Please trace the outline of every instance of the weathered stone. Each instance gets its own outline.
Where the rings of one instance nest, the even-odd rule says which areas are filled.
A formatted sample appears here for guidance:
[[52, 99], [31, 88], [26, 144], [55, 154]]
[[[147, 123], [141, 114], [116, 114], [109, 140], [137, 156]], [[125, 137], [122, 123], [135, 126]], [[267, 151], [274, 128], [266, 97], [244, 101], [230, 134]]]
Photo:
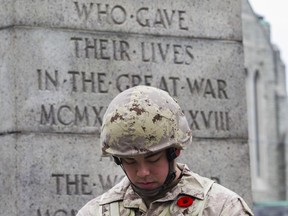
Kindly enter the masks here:
[[109, 157], [101, 158], [100, 153], [97, 149], [98, 145], [97, 141], [98, 135], [81, 135], [43, 134], [28, 133], [4, 137], [0, 137], [1, 159], [1, 209], [13, 213], [5, 215], [47, 215], [46, 210], [52, 215], [57, 211], [68, 212], [75, 211], [81, 207], [85, 202], [110, 188], [124, 176], [123, 172]]
[[0, 116], [0, 134], [5, 133], [8, 131], [16, 130], [16, 111], [15, 102], [16, 98], [15, 94], [17, 90], [15, 87], [15, 72], [13, 68], [13, 61], [15, 60], [15, 56], [13, 56], [14, 49], [13, 48], [13, 30], [1, 30], [0, 33], [0, 105], [1, 109]]
[[228, 0], [202, 1], [181, 0], [176, 2], [172, 0], [158, 1], [156, 2], [152, 0], [146, 1], [128, 1], [122, 0], [116, 2], [112, 0], [94, 2], [87, 0], [65, 1], [53, 1], [15, 0], [14, 13], [15, 24], [20, 25], [68, 28], [114, 32], [128, 34], [126, 33], [178, 36], [188, 36], [210, 38], [216, 38], [237, 40], [241, 40], [242, 36], [241, 29], [241, 2]]
[[[16, 106], [17, 110], [17, 130], [89, 133], [97, 131], [102, 121], [102, 117], [109, 102], [116, 94], [131, 86], [141, 84], [157, 86], [168, 91], [178, 99], [191, 125], [196, 137], [247, 137], [245, 110], [245, 91], [243, 67], [241, 63], [243, 59], [241, 44], [234, 42], [162, 38], [146, 38], [135, 36], [128, 36], [124, 39], [116, 37], [110, 34], [87, 34], [34, 29], [22, 29], [16, 29], [14, 47], [19, 51], [11, 63], [16, 72], [14, 78], [17, 94]], [[86, 48], [95, 43], [95, 47]], [[5, 80], [2, 85], [6, 85]]]
[[1, 7], [0, 8], [0, 31], [2, 28], [6, 28], [12, 25], [14, 20], [14, 13], [13, 15], [14, 3], [15, 0], [4, 1], [6, 0], [0, 0]]
[[7, 136], [0, 135], [0, 185], [1, 183], [0, 192], [0, 197], [1, 203], [0, 201], [1, 216], [10, 215], [14, 216], [18, 215], [16, 206], [17, 202], [17, 185], [16, 180], [17, 170], [17, 154], [15, 142], [16, 138], [15, 135], [11, 135]]
[[[30, 133], [11, 135], [0, 137], [1, 144], [0, 146], [2, 155], [1, 160], [1, 169], [6, 171], [1, 173], [1, 181], [3, 190], [1, 194], [1, 200], [6, 200], [0, 204], [2, 210], [11, 204], [11, 208], [4, 210], [10, 213], [6, 215], [46, 215], [47, 210], [52, 215], [56, 212], [67, 212], [67, 215], [73, 215], [84, 203], [107, 190], [120, 180], [124, 175], [123, 171], [108, 157], [101, 158], [100, 152], [96, 150], [100, 145], [98, 142], [99, 136], [72, 134], [68, 136], [64, 134]], [[185, 151], [183, 151], [179, 161], [187, 163], [191, 169], [201, 175], [209, 177], [229, 188], [235, 191], [245, 198], [248, 203], [253, 203], [249, 194], [249, 156], [247, 155], [248, 145], [244, 141], [238, 140], [230, 141], [232, 140], [208, 141], [195, 139], [192, 145]], [[14, 194], [17, 190], [17, 202]], [[230, 162], [223, 164], [222, 160]]]

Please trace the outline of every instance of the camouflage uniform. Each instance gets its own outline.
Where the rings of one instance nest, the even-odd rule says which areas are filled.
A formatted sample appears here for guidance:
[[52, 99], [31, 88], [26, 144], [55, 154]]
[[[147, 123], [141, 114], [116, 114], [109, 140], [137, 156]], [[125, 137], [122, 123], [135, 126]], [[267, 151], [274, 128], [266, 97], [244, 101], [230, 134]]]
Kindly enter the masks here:
[[[166, 151], [169, 168], [165, 181], [162, 186], [151, 190], [145, 190], [134, 185], [126, 176], [122, 181], [107, 192], [86, 204], [79, 212], [77, 216], [135, 216], [144, 215], [151, 216], [212, 215], [232, 216], [249, 215], [253, 215], [243, 199], [233, 192], [215, 183], [211, 180], [200, 176], [190, 171], [186, 165], [177, 164], [181, 174], [181, 178], [176, 180], [175, 159], [178, 155], [174, 151], [184, 149], [191, 143], [192, 137], [192, 133], [186, 118], [177, 102], [166, 92], [152, 87], [144, 86], [137, 86], [124, 91], [116, 96], [109, 105], [103, 118], [100, 141], [103, 155], [112, 155], [117, 163], [126, 172], [122, 165], [121, 158], [152, 154], [158, 152]], [[153, 200], [147, 208], [143, 199], [147, 194]]]
[[[87, 203], [79, 212], [76, 216], [119, 216], [138, 216], [142, 215], [153, 216], [179, 216], [183, 215], [198, 216], [232, 216], [253, 215], [253, 214], [243, 199], [235, 193], [205, 177], [202, 177], [190, 171], [186, 165], [178, 164], [179, 167], [182, 171], [183, 175], [179, 183], [169, 192], [162, 198], [152, 202], [148, 210], [142, 199], [135, 193], [131, 187], [129, 180], [125, 177], [122, 181], [107, 192]], [[184, 196], [188, 196], [193, 198], [193, 203], [187, 207], [181, 207], [177, 205], [177, 200]]]

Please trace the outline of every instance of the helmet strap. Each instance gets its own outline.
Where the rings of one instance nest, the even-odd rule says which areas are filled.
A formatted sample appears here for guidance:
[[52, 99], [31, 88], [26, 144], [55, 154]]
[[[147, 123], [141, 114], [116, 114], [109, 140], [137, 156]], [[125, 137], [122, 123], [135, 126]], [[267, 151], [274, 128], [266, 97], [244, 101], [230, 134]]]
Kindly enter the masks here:
[[117, 165], [121, 165], [122, 163], [121, 159], [119, 157], [113, 156], [112, 156], [114, 160], [114, 161]]

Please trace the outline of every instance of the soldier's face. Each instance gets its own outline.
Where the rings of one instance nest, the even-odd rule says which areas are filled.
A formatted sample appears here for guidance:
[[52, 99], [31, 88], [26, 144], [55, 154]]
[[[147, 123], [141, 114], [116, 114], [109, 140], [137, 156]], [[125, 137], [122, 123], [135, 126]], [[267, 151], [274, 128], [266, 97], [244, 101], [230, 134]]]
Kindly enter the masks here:
[[125, 171], [129, 178], [132, 183], [142, 189], [151, 190], [159, 187], [163, 185], [168, 174], [169, 167], [167, 158], [166, 151], [162, 151], [155, 154], [148, 155], [144, 156], [136, 156], [132, 158], [122, 158], [122, 163]]

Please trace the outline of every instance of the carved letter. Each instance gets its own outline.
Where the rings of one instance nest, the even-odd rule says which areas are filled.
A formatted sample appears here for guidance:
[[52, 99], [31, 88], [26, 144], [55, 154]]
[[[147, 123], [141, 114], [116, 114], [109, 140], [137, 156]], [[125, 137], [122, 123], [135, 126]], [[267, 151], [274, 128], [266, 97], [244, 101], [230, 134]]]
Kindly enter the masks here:
[[149, 20], [147, 19], [142, 20], [140, 17], [142, 17], [142, 13], [141, 12], [143, 11], [148, 12], [148, 8], [146, 7], [142, 7], [144, 8], [140, 8], [136, 13], [136, 20], [138, 24], [144, 27], [150, 27]]
[[[174, 63], [177, 64], [183, 64], [184, 62], [183, 57], [183, 53], [182, 46], [180, 45], [173, 45], [174, 55]], [[181, 57], [182, 55], [182, 59]]]
[[61, 195], [61, 189], [60, 182], [60, 178], [63, 178], [64, 176], [64, 174], [51, 174], [53, 175], [51, 176], [56, 178], [56, 193], [57, 195]]
[[82, 38], [73, 37], [69, 40], [74, 41], [75, 55], [78, 59], [79, 57], [79, 41], [82, 41]]
[[222, 80], [217, 80], [218, 88], [218, 98], [222, 99], [223, 98], [228, 99], [228, 97], [225, 89], [226, 89], [227, 86], [226, 81]]
[[84, 72], [82, 72], [82, 84], [83, 92], [86, 92], [87, 91], [86, 84], [87, 82], [91, 82], [91, 92], [95, 92], [95, 83], [94, 72], [91, 72], [91, 79], [86, 79], [86, 73]]
[[97, 74], [98, 76], [98, 92], [101, 93], [108, 93], [108, 89], [105, 89], [105, 91], [102, 87], [104, 86], [104, 79], [102, 79], [102, 77], [106, 77], [106, 73], [99, 73]]
[[210, 79], [207, 79], [206, 82], [206, 84], [204, 92], [204, 96], [205, 98], [207, 94], [212, 94], [210, 95], [214, 98], [216, 98], [216, 95], [211, 83]]
[[81, 114], [78, 106], [76, 106], [75, 109], [75, 125], [78, 125], [80, 121], [81, 123], [85, 117], [86, 123], [87, 127], [89, 124], [89, 118], [87, 110], [87, 108], [85, 105], [82, 115]]
[[93, 3], [90, 3], [89, 8], [88, 10], [87, 7], [87, 6], [84, 2], [82, 5], [82, 11], [80, 8], [78, 4], [78, 2], [74, 2], [78, 16], [81, 19], [84, 13], [84, 17], [86, 21], [87, 20], [91, 12], [93, 7]]
[[59, 89], [59, 85], [58, 72], [56, 69], [54, 72], [54, 77], [52, 77], [46, 69], [45, 72], [44, 78], [45, 82], [45, 88], [43, 88], [42, 71], [41, 69], [37, 69], [38, 77], [38, 86], [39, 90], [45, 90], [43, 89], [48, 90], [52, 88], [49, 88], [49, 83], [53, 83], [52, 84], [55, 88], [57, 90]]
[[179, 29], [184, 30], [188, 30], [188, 26], [185, 26], [185, 19], [184, 15], [186, 15], [186, 11], [178, 11], [179, 17]]
[[52, 105], [50, 105], [49, 114], [47, 112], [44, 105], [42, 103], [41, 108], [41, 116], [40, 123], [41, 125], [45, 125], [50, 122], [50, 125], [55, 125], [56, 123], [55, 119], [55, 115], [54, 106]]
[[195, 78], [194, 83], [194, 85], [192, 85], [189, 78], [186, 78], [189, 88], [190, 91], [193, 96], [194, 92], [197, 92], [198, 95], [200, 93], [200, 89], [202, 89], [203, 84], [204, 80], [202, 77], [201, 81], [199, 85], [198, 82]]
[[172, 22], [175, 12], [175, 10], [172, 10], [172, 12], [170, 16], [171, 17], [169, 17], [166, 9], [162, 10], [164, 11], [164, 14], [167, 22], [170, 28], [171, 24], [172, 26]]
[[67, 174], [66, 177], [66, 187], [67, 195], [72, 195], [72, 192], [70, 191], [70, 187], [73, 186], [75, 190], [74, 189], [74, 194], [77, 195], [79, 194], [79, 178], [77, 174], [74, 175], [74, 180], [70, 180], [70, 176], [72, 175]]
[[95, 116], [94, 127], [97, 123], [98, 121], [100, 126], [102, 125], [102, 120], [100, 116], [101, 112], [103, 109], [103, 108], [101, 105], [99, 110], [97, 110], [97, 108], [93, 106], [92, 108], [94, 112]]
[[90, 191], [87, 191], [88, 182], [87, 182], [86, 178], [88, 178], [91, 176], [82, 174], [81, 177], [81, 191], [83, 195], [91, 195], [92, 193], [91, 189]]
[[198, 111], [193, 112], [193, 110], [189, 110], [189, 112], [192, 118], [191, 126], [191, 130], [192, 129], [200, 130], [199, 126], [196, 120], [198, 113]]
[[[69, 125], [73, 123], [73, 122], [72, 118], [70, 121], [66, 122], [62, 119], [62, 114], [63, 114], [62, 111], [63, 110], [65, 109], [72, 113], [72, 112], [71, 108], [67, 105], [62, 105], [58, 110], [57, 114], [57, 118], [60, 123], [64, 125]], [[65, 114], [64, 114], [65, 117], [67, 115]]]
[[154, 26], [158, 25], [162, 25], [162, 27], [166, 28], [166, 27], [162, 13], [160, 9], [157, 9], [156, 16], [155, 14]]
[[191, 50], [192, 50], [192, 46], [186, 46], [185, 51], [186, 49], [186, 54], [187, 54], [189, 58], [188, 59], [186, 58], [185, 64], [188, 65], [190, 65], [191, 64], [193, 59], [194, 59], [194, 57]]
[[81, 74], [77, 71], [68, 71], [68, 74], [72, 74], [72, 81], [71, 79], [72, 83], [72, 90], [73, 92], [77, 92], [77, 88], [76, 75], [77, 75]]
[[[127, 14], [125, 10], [122, 6], [118, 5], [117, 5], [113, 7], [111, 11], [111, 17], [114, 23], [119, 25], [123, 24], [126, 20]], [[123, 16], [120, 16], [119, 14], [122, 13], [121, 15]], [[116, 13], [115, 10], [116, 10], [117, 10]], [[118, 11], [119, 11], [118, 14], [117, 11]], [[114, 15], [114, 11], [115, 13]]]
[[168, 51], [170, 47], [170, 44], [166, 44], [166, 47], [164, 52], [162, 46], [162, 45], [163, 44], [159, 43], [157, 44], [159, 49], [160, 53], [161, 56], [163, 61], [166, 62], [166, 59]]
[[170, 77], [168, 78], [174, 82], [172, 82], [173, 86], [173, 96], [177, 96], [177, 88], [178, 90], [177, 85], [177, 80], [178, 82], [180, 78], [178, 77]]
[[209, 111], [208, 116], [207, 118], [206, 115], [204, 111], [201, 111], [201, 115], [205, 126], [207, 130], [208, 129], [209, 129], [211, 124], [210, 120], [211, 122], [211, 116], [213, 112], [214, 111]]

